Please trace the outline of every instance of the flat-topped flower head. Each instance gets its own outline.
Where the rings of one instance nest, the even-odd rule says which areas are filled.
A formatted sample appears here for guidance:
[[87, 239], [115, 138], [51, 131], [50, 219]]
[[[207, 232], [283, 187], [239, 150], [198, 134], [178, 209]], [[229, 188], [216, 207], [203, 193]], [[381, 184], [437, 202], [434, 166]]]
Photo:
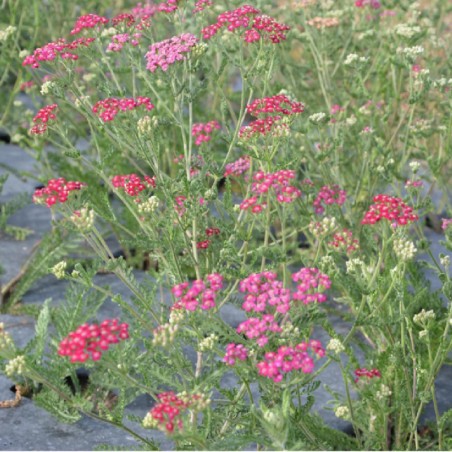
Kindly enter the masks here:
[[77, 60], [79, 57], [74, 51], [80, 47], [87, 47], [96, 39], [92, 37], [83, 37], [67, 43], [66, 40], [62, 38], [54, 42], [49, 43], [40, 48], [35, 49], [32, 54], [25, 57], [22, 64], [24, 66], [30, 66], [33, 68], [39, 68], [41, 62], [48, 61], [52, 61], [59, 57], [63, 59]]
[[47, 184], [44, 188], [36, 189], [33, 198], [33, 202], [37, 204], [45, 203], [49, 208], [58, 203], [63, 203], [67, 201], [69, 196], [70, 191], [79, 190], [86, 185], [76, 181], [71, 181], [67, 182], [64, 178], [59, 178], [57, 179], [50, 179]]
[[175, 285], [171, 290], [171, 291], [176, 299], [175, 303], [171, 309], [184, 309], [188, 311], [194, 311], [199, 308], [203, 310], [210, 310], [216, 306], [216, 300], [217, 292], [221, 290], [223, 286], [223, 276], [217, 273], [213, 273], [206, 276], [205, 280], [196, 280], [191, 283], [185, 282]]
[[105, 17], [94, 14], [88, 14], [82, 16], [78, 18], [73, 28], [70, 33], [72, 35], [80, 33], [82, 30], [95, 28], [98, 24], [103, 25], [108, 24], [109, 20]]
[[249, 156], [244, 156], [233, 162], [226, 164], [225, 168], [224, 177], [233, 176], [238, 176], [248, 171], [250, 167], [251, 159]]
[[142, 178], [134, 173], [126, 175], [116, 175], [112, 177], [112, 183], [115, 188], [122, 188], [129, 196], [134, 197], [138, 196], [141, 192], [147, 188], [155, 188], [156, 186], [155, 177], [145, 176]]
[[400, 198], [390, 196], [382, 194], [378, 194], [373, 198], [374, 204], [372, 204], [360, 224], [366, 224], [371, 225], [375, 224], [383, 219], [386, 219], [390, 221], [394, 227], [400, 226], [404, 226], [419, 219], [418, 215], [413, 212], [413, 208], [404, 203]]
[[52, 120], [52, 121], [56, 119], [55, 109], [59, 108], [57, 104], [52, 104], [44, 107], [39, 110], [33, 119], [34, 126], [31, 128], [30, 133], [37, 135], [45, 133], [47, 130], [47, 126], [48, 122]]
[[315, 268], [307, 268], [309, 267], [300, 269], [300, 270], [292, 275], [292, 280], [298, 283], [297, 288], [293, 295], [293, 299], [301, 301], [305, 304], [316, 302], [320, 303], [326, 301], [327, 297], [323, 292], [331, 287], [331, 279], [325, 274], [321, 273], [319, 269]]
[[249, 5], [244, 5], [234, 10], [228, 11], [221, 14], [217, 18], [217, 22], [202, 29], [203, 38], [207, 40], [211, 38], [223, 28], [231, 32], [241, 29], [243, 30], [242, 36], [245, 42], [252, 43], [262, 39], [271, 43], [276, 44], [286, 39], [285, 33], [291, 28], [287, 25], [279, 23], [273, 18], [266, 15], [262, 15], [259, 10]]
[[90, 324], [86, 323], [78, 327], [76, 331], [72, 332], [60, 342], [58, 353], [61, 356], [69, 356], [72, 363], [79, 362], [83, 363], [90, 359], [96, 361], [100, 359], [103, 353], [109, 349], [110, 345], [126, 339], [129, 337], [128, 329], [129, 325], [125, 322], [120, 324], [118, 319], [108, 319], [99, 324]]
[[96, 102], [92, 108], [93, 113], [100, 117], [104, 122], [108, 122], [114, 120], [118, 113], [122, 111], [130, 111], [142, 107], [149, 111], [155, 107], [151, 102], [150, 98], [139, 96], [135, 98], [109, 98], [102, 100]]
[[220, 130], [221, 128], [220, 124], [215, 119], [206, 123], [197, 123], [193, 124], [192, 129], [192, 136], [195, 137], [195, 144], [198, 146], [202, 144], [210, 141], [212, 133], [216, 130]]
[[260, 375], [264, 377], [272, 379], [276, 383], [281, 382], [285, 374], [294, 371], [300, 371], [304, 373], [312, 373], [314, 369], [314, 358], [308, 353], [309, 349], [315, 355], [319, 357], [323, 357], [325, 352], [319, 341], [312, 340], [308, 343], [302, 342], [294, 347], [284, 346], [279, 347], [277, 352], [271, 352], [265, 353], [263, 361], [257, 363], [257, 367]]
[[171, 38], [151, 45], [145, 56], [147, 63], [146, 67], [149, 71], [154, 72], [160, 67], [164, 72], [168, 70], [169, 66], [175, 63], [186, 59], [187, 55], [198, 42], [198, 38], [192, 34], [188, 33], [185, 33], [179, 36], [175, 36]]

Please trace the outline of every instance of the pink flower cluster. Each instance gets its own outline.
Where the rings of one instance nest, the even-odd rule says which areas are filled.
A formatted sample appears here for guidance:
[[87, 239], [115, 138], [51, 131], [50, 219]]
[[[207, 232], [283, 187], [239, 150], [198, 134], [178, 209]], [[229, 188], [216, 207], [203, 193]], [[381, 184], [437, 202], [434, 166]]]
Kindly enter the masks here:
[[224, 177], [233, 176], [238, 176], [249, 170], [251, 161], [251, 158], [248, 156], [243, 156], [245, 157], [241, 157], [237, 160], [228, 164], [226, 164], [225, 168]]
[[84, 29], [90, 29], [95, 27], [99, 24], [105, 25], [110, 21], [106, 17], [95, 15], [97, 14], [88, 14], [82, 16], [78, 18], [73, 28], [70, 33], [72, 35], [80, 33]]
[[136, 174], [132, 173], [127, 175], [116, 175], [112, 177], [112, 183], [115, 188], [123, 188], [128, 195], [134, 197], [138, 196], [138, 194], [144, 190], [149, 187], [155, 188], [156, 186], [155, 177], [146, 176], [142, 179]]
[[262, 318], [258, 318], [252, 317], [241, 323], [239, 325], [236, 330], [238, 333], [243, 334], [249, 339], [256, 339], [256, 342], [259, 347], [263, 347], [267, 344], [269, 339], [266, 333], [268, 332], [277, 333], [281, 332], [282, 330], [278, 323], [275, 319], [274, 315], [270, 314], [264, 314]]
[[78, 327], [76, 331], [72, 332], [60, 342], [58, 352], [59, 356], [70, 356], [72, 363], [78, 362], [85, 363], [90, 357], [94, 362], [100, 359], [104, 351], [108, 350], [110, 345], [129, 338], [128, 327], [128, 323], [119, 323], [118, 319], [108, 319], [99, 324], [91, 324], [86, 323]]
[[442, 218], [442, 230], [444, 230], [444, 231], [450, 226], [452, 226], [452, 218], [450, 219], [448, 219]]
[[192, 136], [195, 137], [195, 144], [199, 146], [204, 142], [207, 142], [211, 140], [211, 136], [212, 132], [216, 129], [217, 130], [221, 129], [220, 125], [215, 119], [206, 123], [197, 123], [193, 124], [192, 129]]
[[124, 34], [119, 34], [112, 36], [111, 41], [107, 47], [107, 51], [118, 52], [122, 50], [124, 46], [124, 44], [129, 42], [133, 46], [139, 46], [139, 41], [142, 35], [141, 33], [134, 33], [132, 36], [127, 33], [122, 33]]
[[150, 46], [148, 51], [145, 56], [147, 63], [146, 67], [149, 71], [154, 72], [160, 67], [163, 71], [167, 71], [168, 67], [178, 61], [185, 60], [186, 58], [186, 54], [197, 44], [198, 40], [193, 34], [185, 33], [179, 36], [175, 36], [171, 38], [154, 44]]
[[[274, 96], [257, 99], [247, 106], [247, 112], [258, 119], [250, 122], [247, 126], [242, 127], [240, 131], [240, 137], [250, 138], [257, 134], [258, 135], [265, 135], [272, 131], [276, 124], [287, 128], [287, 124], [281, 123], [284, 116], [291, 116], [304, 112], [304, 106], [301, 102], [291, 101], [286, 95], [276, 95]], [[262, 117], [262, 115], [267, 115], [271, 115]]]
[[222, 360], [228, 365], [231, 366], [235, 365], [237, 359], [238, 360], [243, 361], [247, 359], [248, 355], [248, 351], [244, 345], [231, 343], [226, 346], [226, 353]]
[[301, 301], [305, 304], [316, 302], [320, 303], [326, 301], [327, 297], [323, 292], [331, 287], [331, 281], [326, 274], [321, 273], [319, 269], [306, 267], [293, 274], [292, 277], [293, 281], [301, 283], [297, 285], [297, 289], [293, 295], [293, 299]]
[[356, 0], [355, 2], [355, 6], [361, 8], [369, 6], [374, 9], [378, 9], [382, 6], [381, 5], [380, 1], [376, 0]]
[[365, 214], [364, 218], [361, 222], [361, 224], [368, 224], [373, 225], [383, 219], [391, 220], [393, 227], [406, 225], [419, 219], [418, 215], [413, 212], [413, 208], [404, 203], [400, 198], [390, 196], [382, 194], [378, 194], [373, 198], [374, 204], [371, 205], [369, 209]]
[[121, 111], [133, 110], [143, 105], [148, 111], [152, 110], [154, 106], [148, 97], [142, 97], [140, 96], [135, 99], [133, 98], [109, 98], [102, 100], [96, 102], [92, 109], [93, 113], [97, 114], [104, 122], [106, 122], [114, 120], [117, 114]]
[[40, 109], [34, 117], [33, 122], [35, 125], [31, 128], [30, 133], [36, 135], [45, 133], [47, 130], [47, 123], [51, 120], [57, 119], [54, 111], [58, 108], [58, 104], [52, 104], [44, 107]]
[[332, 186], [323, 186], [317, 195], [317, 196], [313, 203], [315, 214], [322, 214], [325, 209], [322, 205], [322, 203], [326, 205], [333, 205], [331, 204], [343, 205], [346, 200], [346, 192], [340, 188], [337, 184]]
[[223, 276], [216, 273], [206, 275], [206, 281], [200, 280], [194, 280], [190, 287], [188, 282], [181, 283], [173, 287], [171, 290], [176, 299], [173, 309], [180, 309], [184, 308], [188, 311], [195, 311], [199, 305], [202, 310], [209, 310], [215, 307], [216, 293], [222, 289], [223, 285]]
[[355, 377], [355, 382], [359, 382], [360, 377], [366, 377], [370, 379], [374, 378], [375, 377], [381, 378], [381, 374], [379, 370], [375, 368], [370, 370], [367, 370], [366, 368], [362, 368], [360, 369], [356, 369], [354, 373], [355, 373], [356, 379]]
[[54, 42], [50, 42], [43, 47], [34, 50], [33, 54], [26, 56], [22, 64], [24, 66], [30, 65], [34, 68], [39, 68], [40, 66], [39, 62], [46, 61], [53, 61], [58, 56], [64, 59], [78, 60], [78, 55], [72, 52], [80, 47], [88, 47], [96, 38], [87, 38], [83, 37], [77, 39], [72, 42], [67, 43], [65, 39], [61, 38]]
[[46, 187], [40, 189], [36, 189], [33, 196], [33, 203], [40, 203], [45, 202], [49, 208], [57, 203], [63, 203], [67, 201], [70, 192], [75, 190], [79, 190], [85, 185], [80, 182], [75, 181], [71, 181], [67, 182], [64, 178], [60, 178], [56, 179], [50, 179]]
[[226, 27], [228, 31], [232, 32], [240, 28], [246, 29], [243, 35], [245, 42], [250, 43], [258, 41], [262, 38], [276, 44], [286, 39], [285, 31], [291, 30], [289, 26], [277, 22], [275, 19], [265, 15], [261, 15], [259, 10], [249, 5], [244, 5], [234, 10], [224, 12], [217, 17], [217, 22], [202, 29], [203, 38], [207, 40], [217, 34], [222, 28]]
[[204, 9], [213, 5], [213, 2], [210, 0], [199, 0], [195, 2], [195, 7], [192, 11], [193, 14], [196, 14], [204, 10]]
[[260, 213], [267, 206], [267, 202], [258, 203], [258, 198], [269, 192], [271, 187], [274, 191], [278, 202], [283, 203], [291, 203], [297, 198], [301, 196], [301, 191], [290, 184], [290, 180], [295, 178], [295, 171], [291, 170], [280, 170], [274, 173], [266, 173], [260, 170], [253, 175], [252, 191], [255, 195], [246, 199], [240, 204], [240, 209], [245, 210], [250, 209], [252, 213]]
[[329, 245], [339, 249], [344, 249], [347, 253], [351, 253], [359, 249], [359, 244], [358, 240], [353, 238], [352, 230], [344, 229], [342, 231], [334, 234], [333, 239], [329, 244]]
[[285, 374], [295, 370], [300, 370], [304, 373], [312, 373], [314, 366], [314, 359], [308, 352], [308, 348], [319, 358], [324, 356], [325, 352], [318, 340], [312, 340], [308, 343], [302, 342], [294, 347], [284, 346], [279, 347], [277, 352], [269, 352], [265, 353], [263, 361], [257, 363], [259, 374], [264, 377], [272, 379], [276, 383], [281, 382]]
[[276, 272], [265, 271], [261, 273], [254, 273], [239, 282], [239, 288], [240, 292], [245, 293], [244, 302], [241, 307], [247, 312], [265, 312], [268, 305], [276, 308], [276, 312], [284, 314], [290, 310], [291, 293], [289, 289], [284, 288], [282, 282], [277, 280]]

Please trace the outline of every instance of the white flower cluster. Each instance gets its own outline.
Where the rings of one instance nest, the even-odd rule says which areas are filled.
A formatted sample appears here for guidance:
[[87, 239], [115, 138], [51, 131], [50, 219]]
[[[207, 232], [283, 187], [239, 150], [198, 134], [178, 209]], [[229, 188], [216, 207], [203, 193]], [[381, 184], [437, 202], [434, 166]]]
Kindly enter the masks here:
[[285, 343], [287, 338], [295, 337], [299, 337], [300, 333], [299, 328], [294, 326], [290, 321], [286, 322], [282, 325], [282, 331], [280, 335], [284, 340], [283, 342]]
[[24, 372], [25, 368], [25, 357], [23, 356], [17, 356], [17, 357], [9, 361], [7, 365], [5, 367], [5, 373], [7, 376], [11, 378], [15, 375], [20, 375]]
[[83, 207], [79, 211], [75, 212], [71, 217], [71, 219], [75, 226], [82, 232], [87, 232], [93, 228], [94, 222], [94, 211], [91, 209], [86, 208], [88, 207]]
[[425, 311], [425, 309], [422, 309], [418, 314], [414, 315], [413, 320], [413, 322], [419, 325], [424, 326], [430, 320], [434, 320], [435, 318], [435, 314], [433, 310]]
[[49, 80], [42, 84], [41, 89], [40, 91], [42, 95], [46, 95], [52, 92], [53, 88], [55, 87], [55, 83], [53, 81]]
[[9, 333], [4, 330], [4, 323], [0, 322], [0, 350], [5, 350], [9, 348], [13, 345], [13, 342]]
[[2, 30], [0, 30], [0, 42], [6, 42], [9, 38], [11, 36], [16, 32], [17, 28], [13, 26], [9, 25], [6, 29]]
[[337, 227], [336, 217], [325, 217], [319, 222], [311, 221], [308, 227], [310, 232], [317, 238], [322, 236], [327, 235], [334, 231]]
[[323, 122], [327, 119], [327, 115], [323, 112], [319, 112], [313, 114], [308, 117], [309, 121], [310, 121], [315, 124], [319, 124]]
[[179, 324], [173, 324], [168, 323], [160, 325], [157, 329], [154, 330], [154, 336], [151, 343], [155, 346], [159, 346], [166, 347], [171, 344], [174, 340], [177, 332], [179, 328]]
[[388, 397], [392, 394], [392, 392], [389, 387], [384, 384], [381, 384], [380, 389], [380, 390], [376, 392], [376, 398], [379, 400], [381, 400]]
[[53, 267], [51, 268], [51, 272], [54, 274], [57, 279], [63, 279], [65, 276], [65, 271], [67, 266], [67, 262], [66, 261], [62, 261], [58, 263]]
[[342, 343], [339, 339], [333, 338], [332, 338], [327, 345], [326, 349], [331, 351], [336, 354], [338, 354], [344, 351], [345, 349], [344, 345]]
[[213, 349], [219, 338], [216, 334], [211, 334], [205, 338], [199, 343], [198, 348], [199, 352], [204, 352], [209, 350], [213, 350]]
[[348, 419], [350, 415], [350, 411], [348, 407], [346, 406], [339, 406], [335, 409], [335, 413], [336, 417], [344, 419]]
[[409, 164], [409, 166], [413, 173], [416, 173], [420, 167], [421, 166], [420, 162], [416, 161], [411, 161]]
[[407, 38], [411, 38], [422, 31], [420, 27], [416, 25], [402, 24], [397, 24], [395, 28], [395, 33], [399, 36]]
[[356, 62], [359, 63], [366, 63], [369, 59], [369, 57], [361, 57], [355, 53], [350, 53], [352, 54], [348, 54], [344, 61], [344, 65], [351, 65]]
[[150, 134], [153, 128], [155, 128], [158, 124], [158, 119], [154, 117], [152, 119], [150, 116], [146, 115], [144, 116], [138, 120], [137, 125], [137, 129], [139, 134], [142, 135]]
[[402, 237], [394, 239], [393, 249], [395, 253], [398, 258], [405, 262], [411, 260], [414, 256], [417, 251], [417, 249], [414, 244], [414, 243]]
[[397, 54], [402, 55], [410, 59], [410, 60], [414, 60], [416, 57], [424, 52], [424, 48], [421, 46], [415, 46], [411, 47], [404, 47], [406, 48], [398, 47], [397, 50]]
[[156, 196], [152, 196], [144, 202], [138, 204], [138, 209], [140, 213], [151, 213], [155, 211], [158, 208], [159, 202], [158, 198]]

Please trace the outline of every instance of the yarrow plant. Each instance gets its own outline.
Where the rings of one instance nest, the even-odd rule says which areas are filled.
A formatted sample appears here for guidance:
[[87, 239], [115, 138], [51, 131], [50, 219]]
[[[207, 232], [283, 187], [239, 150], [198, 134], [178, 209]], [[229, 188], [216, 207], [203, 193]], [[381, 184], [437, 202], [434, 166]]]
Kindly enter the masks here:
[[[1, 289], [5, 309], [20, 300], [36, 278], [48, 273], [65, 295], [60, 303], [48, 299], [36, 313], [36, 338], [23, 349], [14, 343], [9, 317], [0, 326], [0, 369], [19, 388], [30, 388], [32, 399], [63, 422], [75, 422], [83, 415], [107, 422], [135, 439], [137, 448], [157, 450], [163, 433], [172, 449], [221, 450], [310, 450], [393, 450], [450, 449], [450, 412], [444, 412], [437, 377], [452, 351], [452, 287], [449, 254], [452, 249], [451, 206], [447, 198], [452, 140], [449, 111], [452, 82], [446, 57], [449, 53], [445, 0], [435, 0], [427, 9], [417, 2], [337, 1], [214, 2], [209, 0], [118, 2], [94, 1], [60, 2], [65, 20], [51, 30], [34, 27], [44, 18], [53, 24], [56, 5], [33, 0], [33, 9], [17, 0], [6, 5], [8, 27], [0, 30], [0, 84], [10, 94], [0, 124], [11, 129], [11, 139], [36, 159], [36, 188], [31, 201], [49, 209], [53, 224], [18, 277]], [[351, 424], [353, 436], [329, 426], [314, 400], [324, 388], [319, 381], [333, 381], [328, 392], [335, 415]], [[139, 396], [148, 403], [144, 417], [130, 416], [130, 404]], [[434, 414], [426, 435], [423, 418], [431, 401]], [[0, 205], [0, 230], [5, 230], [8, 207]], [[76, 379], [82, 365], [88, 375], [85, 387]], [[429, 242], [439, 238], [444, 249], [438, 254]], [[334, 372], [334, 378], [321, 379], [323, 372]], [[430, 287], [425, 271], [437, 279]], [[426, 235], [426, 224], [435, 230]]]

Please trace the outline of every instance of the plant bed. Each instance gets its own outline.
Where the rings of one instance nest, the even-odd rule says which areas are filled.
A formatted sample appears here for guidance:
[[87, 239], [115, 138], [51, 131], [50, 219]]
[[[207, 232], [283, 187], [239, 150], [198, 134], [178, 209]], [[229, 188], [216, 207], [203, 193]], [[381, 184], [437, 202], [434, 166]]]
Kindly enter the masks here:
[[[44, 408], [58, 420], [44, 448], [60, 447], [62, 431], [72, 436], [86, 428], [88, 433], [74, 448], [108, 448], [101, 437], [90, 437], [101, 420], [112, 447], [218, 450], [394, 450], [447, 449], [451, 445], [450, 402], [447, 398], [452, 324], [450, 261], [452, 230], [450, 185], [452, 137], [449, 117], [452, 87], [448, 62], [449, 12], [445, 0], [436, 0], [429, 9], [419, 3], [366, 1], [237, 2], [177, 1], [111, 4], [86, 0], [83, 11], [56, 25], [58, 37], [36, 27], [42, 5], [35, 3], [33, 24], [21, 13], [19, 0], [8, 5], [9, 25], [0, 34], [6, 70], [0, 81], [14, 84], [2, 117], [13, 143], [20, 144], [29, 157], [15, 170], [5, 153], [2, 167], [12, 174], [2, 206], [3, 260], [11, 261], [3, 280], [0, 337], [0, 365], [6, 412]], [[34, 205], [19, 210], [18, 200], [7, 204], [23, 179]], [[18, 225], [33, 231], [23, 243], [9, 237]], [[50, 21], [72, 11], [54, 3]], [[38, 212], [49, 221], [47, 229], [33, 212]], [[27, 106], [16, 94], [27, 91]], [[33, 30], [30, 48], [23, 48]], [[9, 42], [23, 51], [12, 52]], [[17, 442], [28, 450], [30, 442]]]

